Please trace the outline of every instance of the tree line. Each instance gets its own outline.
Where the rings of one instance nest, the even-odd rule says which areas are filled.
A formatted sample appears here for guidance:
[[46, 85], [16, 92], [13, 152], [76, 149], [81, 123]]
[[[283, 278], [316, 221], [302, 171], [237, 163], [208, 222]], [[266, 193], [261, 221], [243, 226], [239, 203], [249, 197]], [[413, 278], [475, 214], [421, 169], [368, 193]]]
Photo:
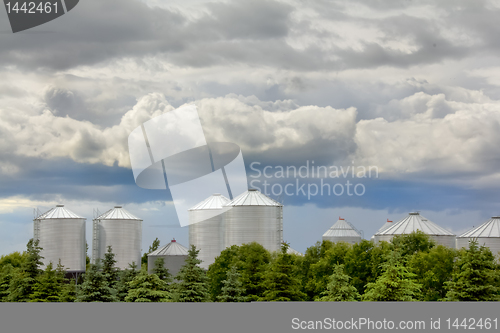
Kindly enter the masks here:
[[[116, 268], [115, 254], [109, 246], [103, 259], [94, 264], [88, 263], [86, 272], [76, 281], [68, 278], [63, 266], [59, 263], [54, 267], [52, 262], [42, 270], [40, 248], [37, 241], [30, 240], [24, 253], [16, 252], [0, 257], [0, 301], [5, 302], [239, 302], [262, 301], [500, 301], [500, 263], [490, 249], [471, 240], [469, 248], [456, 250], [437, 244], [425, 234], [419, 231], [410, 234], [395, 236], [391, 242], [376, 243], [366, 240], [351, 245], [343, 242], [333, 243], [329, 241], [318, 242], [307, 249], [304, 255], [288, 253], [289, 244], [283, 243], [280, 251], [270, 253], [261, 245], [256, 242], [225, 248], [207, 271], [199, 267], [198, 249], [191, 245], [185, 263], [176, 276], [171, 275], [162, 258], [157, 259], [150, 275], [148, 274], [147, 253], [142, 258], [140, 268], [134, 263], [124, 270]], [[157, 249], [160, 243], [157, 238], [150, 247], [148, 253]]]

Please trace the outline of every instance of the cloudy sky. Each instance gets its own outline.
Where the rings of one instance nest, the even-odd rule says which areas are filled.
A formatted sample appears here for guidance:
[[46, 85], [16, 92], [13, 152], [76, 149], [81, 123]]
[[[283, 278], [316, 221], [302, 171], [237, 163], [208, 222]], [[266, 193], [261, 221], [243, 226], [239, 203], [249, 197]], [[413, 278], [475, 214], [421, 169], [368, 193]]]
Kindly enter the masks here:
[[[207, 140], [232, 142], [241, 146], [249, 179], [284, 185], [297, 180], [258, 176], [249, 166], [256, 161], [263, 167], [315, 165], [332, 166], [377, 166], [379, 175], [371, 178], [326, 178], [328, 184], [351, 182], [365, 186], [365, 195], [270, 196], [284, 201], [284, 238], [299, 252], [316, 242], [341, 215], [370, 237], [388, 218], [397, 221], [413, 210], [458, 234], [500, 212], [499, 198], [500, 180], [500, 75], [499, 4], [494, 1], [360, 1], [242, 0], [235, 1], [85, 0], [67, 14], [44, 25], [13, 35], [5, 11], [0, 11], [0, 254], [23, 250], [32, 233], [33, 209], [47, 210], [60, 203], [88, 219], [86, 235], [90, 235], [93, 210], [105, 211], [117, 203], [144, 220], [143, 250], [158, 236], [164, 243], [174, 237], [187, 246], [187, 228], [180, 228], [168, 191], [142, 189], [135, 185], [126, 143], [130, 132], [151, 118], [186, 104], [196, 104]], [[320, 179], [299, 179], [308, 186]]]

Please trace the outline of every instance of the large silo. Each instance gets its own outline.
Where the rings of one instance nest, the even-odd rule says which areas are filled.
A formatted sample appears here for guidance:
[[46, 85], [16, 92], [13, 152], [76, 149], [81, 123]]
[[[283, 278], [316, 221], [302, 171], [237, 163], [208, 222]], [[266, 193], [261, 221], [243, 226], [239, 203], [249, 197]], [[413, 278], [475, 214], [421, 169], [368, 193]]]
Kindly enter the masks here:
[[93, 220], [93, 262], [95, 263], [97, 258], [103, 259], [108, 247], [112, 246], [112, 252], [115, 254], [116, 266], [121, 269], [128, 269], [130, 264], [134, 262], [139, 268], [141, 263], [142, 224], [142, 220], [128, 212], [120, 206], [116, 206]]
[[409, 234], [415, 231], [419, 230], [428, 235], [439, 245], [444, 245], [455, 249], [455, 243], [456, 235], [429, 220], [422, 216], [417, 212], [412, 212], [406, 217], [389, 227], [381, 231], [378, 231], [374, 236], [374, 242], [386, 241], [390, 242], [395, 235]]
[[39, 241], [39, 245], [42, 249], [40, 255], [45, 258], [41, 260], [45, 266], [52, 262], [55, 269], [60, 260], [66, 271], [72, 273], [86, 272], [86, 259], [85, 218], [79, 216], [65, 208], [64, 205], [57, 205], [56, 207], [34, 218], [34, 239]]
[[354, 244], [360, 242], [362, 238], [361, 232], [356, 229], [352, 224], [348, 222], [344, 219], [339, 217], [339, 220], [328, 230], [323, 234], [322, 239], [323, 241], [327, 240], [334, 243], [341, 242], [345, 242], [350, 244]]
[[224, 206], [230, 209], [224, 213], [223, 224], [224, 222], [224, 248], [234, 245], [240, 245], [253, 242], [257, 242], [270, 251], [279, 251], [281, 248], [283, 229], [283, 205], [254, 189], [250, 189], [237, 197]]
[[470, 230], [457, 237], [457, 241], [456, 242], [458, 250], [463, 247], [468, 248], [470, 240], [477, 240], [479, 246], [483, 245], [490, 248], [491, 252], [496, 256], [498, 256], [500, 249], [500, 216], [495, 216], [490, 219], [481, 225]]
[[199, 251], [198, 259], [202, 260], [200, 267], [207, 269], [215, 260], [220, 254], [223, 249], [224, 235], [224, 231], [222, 227], [223, 211], [228, 208], [223, 208], [230, 200], [220, 194], [214, 194], [193, 207], [189, 211], [189, 245], [195, 245]]
[[177, 242], [174, 238], [171, 242], [164, 246], [149, 254], [148, 255], [148, 271], [150, 275], [155, 265], [155, 261], [159, 258], [164, 258], [164, 265], [169, 271], [174, 278], [185, 263], [188, 256], [188, 249]]

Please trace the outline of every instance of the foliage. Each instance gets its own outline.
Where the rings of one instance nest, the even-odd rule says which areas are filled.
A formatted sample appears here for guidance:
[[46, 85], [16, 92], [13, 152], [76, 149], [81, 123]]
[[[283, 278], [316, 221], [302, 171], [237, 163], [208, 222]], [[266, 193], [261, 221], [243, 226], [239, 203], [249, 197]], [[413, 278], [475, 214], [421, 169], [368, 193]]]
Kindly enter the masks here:
[[234, 265], [238, 258], [239, 254], [239, 246], [234, 245], [223, 250], [218, 257], [216, 257], [214, 262], [209, 267], [207, 272], [207, 276], [209, 280], [209, 291], [211, 300], [215, 301], [217, 300], [217, 296], [221, 294], [224, 285], [223, 281], [226, 279], [228, 270]]
[[245, 290], [244, 289], [240, 280], [241, 274], [237, 270], [236, 266], [232, 266], [230, 270], [227, 271], [227, 278], [223, 282], [223, 286], [220, 294], [217, 298], [219, 302], [244, 302], [246, 297], [242, 296]]
[[392, 238], [391, 242], [393, 245], [395, 250], [397, 251], [404, 257], [420, 252], [429, 252], [429, 250], [436, 246], [435, 241], [431, 239], [428, 235], [419, 230], [416, 230], [409, 234], [397, 235]]
[[128, 294], [125, 298], [125, 302], [167, 302], [171, 301], [171, 295], [168, 289], [168, 284], [157, 276], [156, 274], [148, 274], [144, 268], [132, 281], [128, 282], [129, 287]]
[[176, 286], [176, 300], [179, 302], [206, 302], [209, 300], [208, 283], [208, 279], [204, 270], [198, 266], [201, 262], [201, 260], [197, 258], [199, 252], [193, 244], [188, 251], [188, 257], [185, 261], [185, 265], [183, 265], [175, 279], [179, 281]]
[[157, 275], [160, 279], [168, 283], [172, 282], [172, 275], [169, 271], [165, 266], [164, 259], [163, 257], [160, 257], [155, 260], [154, 267], [152, 270], [152, 273]]
[[388, 261], [382, 264], [383, 273], [379, 277], [374, 283], [368, 283], [365, 294], [364, 293], [361, 300], [368, 301], [416, 301], [416, 296], [420, 291], [422, 285], [414, 281], [415, 274], [409, 272], [405, 266], [404, 268], [400, 255], [396, 252], [392, 252]]
[[33, 288], [33, 292], [30, 296], [30, 302], [58, 302], [60, 298], [62, 279], [60, 273], [53, 269], [52, 261], [47, 266], [43, 274], [38, 277], [38, 282]]
[[141, 266], [145, 264], [147, 269], [148, 261], [148, 254], [149, 254], [155, 251], [159, 248], [160, 244], [160, 240], [157, 238], [156, 237], [152, 244], [149, 248], [148, 252], [145, 252], [141, 258]]
[[107, 251], [104, 256], [104, 260], [102, 262], [102, 272], [110, 288], [115, 288], [118, 281], [119, 274], [119, 270], [116, 266], [116, 262], [115, 255], [112, 251], [112, 247], [108, 245]]
[[2, 255], [0, 258], [0, 269], [6, 265], [10, 265], [14, 268], [21, 268], [22, 264], [24, 263], [28, 256], [28, 252], [19, 253], [21, 252], [14, 252], [7, 255]]
[[301, 291], [301, 285], [300, 281], [296, 276], [295, 268], [293, 265], [293, 256], [287, 253], [289, 245], [288, 243], [283, 243], [281, 249], [281, 253], [279, 253], [276, 259], [272, 261], [266, 273], [262, 284], [264, 288], [263, 296], [259, 299], [262, 301], [301, 301], [306, 298], [306, 294]]
[[114, 302], [119, 300], [115, 295], [117, 291], [110, 287], [105, 276], [101, 271], [101, 265], [99, 259], [96, 264], [91, 264], [89, 270], [85, 274], [83, 283], [78, 287], [75, 302]]
[[334, 266], [334, 273], [330, 276], [329, 283], [327, 286], [327, 290], [321, 294], [323, 296], [317, 301], [330, 302], [351, 301], [355, 301], [359, 299], [360, 295], [355, 287], [350, 284], [349, 281], [351, 279], [344, 271], [344, 265], [338, 265], [338, 264]]
[[496, 268], [495, 259], [493, 255], [489, 249], [483, 246], [478, 247], [477, 241], [471, 241], [467, 250], [463, 249], [460, 253], [459, 259], [456, 263], [454, 272], [453, 272], [451, 281], [445, 282], [447, 291], [446, 298], [447, 301], [495, 301], [499, 300], [498, 292], [499, 290], [498, 286], [499, 272]]
[[0, 302], [4, 302], [8, 300], [7, 299], [9, 295], [9, 288], [13, 277], [17, 275], [17, 270], [10, 264], [6, 264], [0, 268]]
[[121, 271], [120, 274], [119, 280], [116, 285], [117, 293], [117, 297], [120, 302], [124, 302], [126, 297], [128, 296], [129, 288], [130, 290], [129, 282], [131, 282], [139, 273], [139, 271], [135, 262], [131, 263], [133, 264], [129, 264], [129, 268]]
[[62, 285], [61, 291], [59, 299], [59, 302], [75, 302], [76, 298], [77, 290], [76, 281], [72, 278], [69, 282]]

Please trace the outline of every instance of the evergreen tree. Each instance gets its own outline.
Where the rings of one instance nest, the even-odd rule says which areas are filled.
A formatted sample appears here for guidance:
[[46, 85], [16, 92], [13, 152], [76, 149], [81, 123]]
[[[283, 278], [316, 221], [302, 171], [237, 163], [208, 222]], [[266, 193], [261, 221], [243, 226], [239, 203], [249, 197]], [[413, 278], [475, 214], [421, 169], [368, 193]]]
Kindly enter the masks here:
[[47, 266], [43, 274], [38, 277], [38, 282], [33, 288], [33, 292], [30, 296], [30, 302], [58, 302], [61, 289], [62, 280], [59, 274], [53, 268], [52, 261]]
[[59, 302], [75, 302], [77, 293], [77, 288], [76, 281], [72, 278], [69, 282], [62, 285], [60, 294], [59, 298]]
[[120, 302], [124, 302], [130, 288], [129, 286], [129, 282], [131, 282], [139, 273], [138, 269], [137, 271], [137, 266], [135, 262], [131, 263], [133, 264], [129, 264], [129, 269], [122, 270], [121, 272], [119, 281], [118, 281], [116, 289], [117, 289], [117, 296]]
[[227, 272], [233, 264], [234, 265], [238, 258], [239, 246], [235, 245], [230, 246], [232, 247], [228, 247], [222, 251], [218, 257], [216, 257], [214, 262], [209, 267], [207, 272], [207, 276], [209, 279], [209, 287], [210, 297], [212, 301], [216, 301], [218, 296], [222, 293], [222, 288], [224, 285], [223, 281], [227, 278]]
[[179, 281], [176, 286], [177, 288], [177, 301], [182, 302], [206, 302], [209, 300], [208, 285], [208, 279], [204, 270], [197, 265], [201, 263], [201, 260], [197, 258], [199, 252], [193, 244], [188, 251], [188, 257], [185, 261], [185, 265], [183, 265], [175, 279]]
[[307, 295], [301, 291], [301, 286], [300, 281], [296, 276], [296, 270], [292, 263], [292, 255], [288, 254], [287, 251], [289, 244], [283, 242], [281, 249], [281, 253], [279, 253], [276, 259], [271, 263], [269, 268], [264, 277], [263, 286], [265, 290], [262, 297], [259, 299], [262, 301], [301, 301], [305, 299]]
[[115, 288], [118, 281], [119, 273], [119, 269], [115, 267], [116, 263], [115, 255], [112, 251], [112, 247], [108, 245], [107, 249], [107, 253], [105, 253], [103, 262], [102, 263], [102, 272], [110, 288]]
[[318, 299], [318, 301], [329, 302], [356, 301], [360, 298], [360, 295], [355, 287], [349, 283], [350, 278], [344, 271], [344, 265], [340, 265], [336, 264], [334, 268], [334, 273], [330, 277], [330, 281], [325, 292], [322, 293], [322, 297]]
[[83, 283], [78, 287], [75, 302], [114, 302], [119, 301], [115, 295], [116, 291], [109, 286], [106, 278], [101, 271], [100, 260], [95, 265], [90, 264], [90, 268], [85, 274]]
[[227, 279], [223, 281], [223, 285], [221, 295], [217, 297], [219, 302], [243, 302], [247, 299], [243, 296], [244, 290], [242, 284], [240, 280], [241, 274], [237, 270], [236, 266], [232, 266], [230, 270], [227, 273]]
[[2, 266], [0, 272], [0, 302], [6, 302], [9, 295], [9, 290], [10, 284], [14, 276], [16, 276], [16, 270], [10, 263]]
[[144, 268], [129, 284], [129, 289], [128, 294], [125, 298], [125, 302], [170, 302], [172, 298], [170, 293], [168, 290], [168, 283], [162, 280], [155, 274], [148, 274]]
[[414, 281], [415, 274], [409, 272], [403, 264], [399, 253], [393, 252], [388, 261], [382, 264], [383, 274], [373, 283], [369, 283], [366, 288], [366, 292], [362, 297], [362, 301], [414, 301], [422, 286]]
[[445, 282], [447, 291], [446, 297], [445, 301], [495, 301], [499, 300], [497, 283], [499, 276], [499, 272], [495, 270], [496, 266], [495, 259], [489, 248], [483, 246], [479, 247], [477, 241], [471, 241], [469, 244], [469, 249], [461, 251], [459, 259], [456, 263], [456, 266], [451, 281]]
[[148, 268], [147, 266], [148, 264], [148, 254], [149, 254], [155, 251], [159, 248], [160, 244], [160, 241], [157, 237], [153, 242], [151, 246], [149, 246], [149, 248], [148, 252], [145, 252], [142, 257], [141, 260], [141, 268], [143, 264], [144, 265]]
[[160, 279], [168, 283], [172, 282], [172, 275], [169, 271], [164, 265], [164, 257], [160, 257], [155, 260], [154, 267], [152, 270], [152, 273], [157, 275]]
[[247, 301], [255, 301], [262, 297], [264, 290], [265, 290], [262, 284], [268, 266], [271, 259], [270, 253], [262, 245], [254, 242], [248, 244], [244, 244], [239, 247], [237, 261], [233, 264], [237, 265], [238, 271], [242, 274], [241, 279], [242, 285], [245, 290], [245, 296]]
[[27, 244], [27, 255], [26, 260], [21, 264], [21, 269], [11, 281], [9, 288], [9, 294], [6, 301], [13, 302], [28, 302], [32, 293], [38, 277], [43, 271], [39, 267], [44, 264], [40, 260], [44, 258], [40, 254], [41, 249], [39, 246], [39, 240], [30, 239]]

